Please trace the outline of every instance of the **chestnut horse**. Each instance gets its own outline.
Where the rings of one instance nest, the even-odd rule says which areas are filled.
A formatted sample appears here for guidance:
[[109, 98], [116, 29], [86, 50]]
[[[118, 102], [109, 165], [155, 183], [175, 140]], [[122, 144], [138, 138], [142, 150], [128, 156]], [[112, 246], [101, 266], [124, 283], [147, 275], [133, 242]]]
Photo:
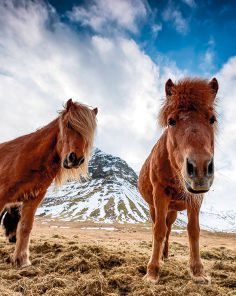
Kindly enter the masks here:
[[210, 82], [200, 79], [185, 79], [175, 84], [169, 79], [166, 83], [165, 89], [166, 93], [166, 99], [159, 115], [159, 121], [161, 126], [165, 128], [164, 132], [153, 148], [149, 156], [142, 167], [139, 177], [138, 185], [140, 192], [149, 205], [151, 217], [153, 222], [153, 233], [152, 254], [147, 267], [147, 272], [145, 279], [152, 282], [157, 282], [159, 277], [160, 263], [161, 258], [168, 258], [168, 244], [171, 227], [177, 216], [177, 211], [181, 211], [187, 209], [188, 221], [187, 227], [190, 247], [190, 270], [193, 281], [200, 283], [207, 283], [210, 279], [205, 272], [201, 260], [199, 250], [199, 236], [200, 232], [199, 221], [199, 212], [203, 198], [203, 194], [209, 190], [214, 178], [214, 164], [213, 160], [214, 152], [214, 136], [216, 124], [216, 114], [214, 106], [215, 99], [218, 89], [218, 82], [214, 77]]
[[17, 227], [16, 240], [16, 245], [13, 260], [14, 264], [20, 267], [30, 265], [29, 256], [29, 239], [36, 210], [43, 198], [49, 185], [54, 181], [59, 184], [69, 177], [79, 178], [79, 176], [87, 174], [88, 160], [93, 142], [94, 134], [96, 127], [96, 120], [97, 108], [91, 110], [88, 106], [75, 102], [70, 99], [67, 102], [64, 110], [60, 112], [60, 116], [46, 126], [30, 134], [15, 139], [11, 141], [0, 144], [0, 214], [6, 205], [10, 204], [21, 203], [21, 217]]

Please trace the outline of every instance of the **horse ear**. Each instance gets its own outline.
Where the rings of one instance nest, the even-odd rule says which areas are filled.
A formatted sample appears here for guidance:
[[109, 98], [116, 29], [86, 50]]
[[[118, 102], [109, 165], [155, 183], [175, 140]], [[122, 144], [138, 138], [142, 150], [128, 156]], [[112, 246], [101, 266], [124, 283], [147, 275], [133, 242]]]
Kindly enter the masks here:
[[66, 102], [65, 109], [68, 111], [70, 109], [73, 104], [73, 103], [72, 99], [70, 99]]
[[97, 107], [93, 109], [93, 111], [95, 115], [96, 116], [98, 112], [98, 108]]
[[165, 85], [165, 88], [166, 96], [171, 96], [172, 94], [172, 89], [174, 85], [174, 84], [171, 79], [168, 79]]
[[218, 83], [217, 79], [214, 77], [209, 83], [209, 85], [211, 88], [214, 95], [216, 95], [218, 91], [219, 86]]

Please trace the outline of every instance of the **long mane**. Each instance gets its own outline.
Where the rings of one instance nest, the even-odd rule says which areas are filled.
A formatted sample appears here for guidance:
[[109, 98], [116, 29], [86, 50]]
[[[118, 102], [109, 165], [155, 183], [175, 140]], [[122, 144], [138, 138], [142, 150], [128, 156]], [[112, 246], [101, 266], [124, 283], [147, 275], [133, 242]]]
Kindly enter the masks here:
[[168, 115], [177, 113], [181, 111], [188, 111], [207, 112], [211, 111], [211, 112], [215, 113], [215, 109], [214, 96], [207, 80], [203, 79], [194, 79], [186, 78], [188, 79], [180, 80], [173, 88], [171, 96], [166, 98], [158, 116], [159, 124], [164, 128], [167, 124]]
[[[70, 108], [68, 111], [65, 109], [59, 112], [60, 116], [59, 115], [60, 132], [63, 132], [63, 124], [65, 125], [69, 123], [73, 129], [79, 133], [83, 138], [86, 143], [86, 149], [84, 152], [85, 160], [83, 164], [77, 169], [72, 169], [68, 170], [68, 169], [61, 168], [59, 174], [56, 176], [55, 181], [56, 185], [60, 185], [64, 182], [68, 180], [81, 180], [81, 178], [88, 179], [88, 163], [91, 156], [91, 152], [93, 145], [94, 137], [97, 124], [95, 115], [92, 109], [88, 106], [82, 103], [74, 102], [73, 104], [73, 108]], [[67, 113], [67, 121], [63, 120]]]

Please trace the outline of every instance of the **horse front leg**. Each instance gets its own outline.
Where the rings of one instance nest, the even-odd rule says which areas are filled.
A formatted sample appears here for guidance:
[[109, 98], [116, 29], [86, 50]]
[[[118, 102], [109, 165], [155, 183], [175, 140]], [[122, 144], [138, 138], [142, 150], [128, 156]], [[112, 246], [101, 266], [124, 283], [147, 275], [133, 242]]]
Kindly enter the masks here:
[[166, 235], [167, 228], [166, 225], [166, 220], [168, 209], [169, 201], [168, 197], [164, 196], [156, 196], [155, 194], [154, 198], [155, 206], [154, 204], [155, 210], [155, 220], [153, 226], [153, 233], [152, 250], [152, 254], [147, 267], [147, 273], [145, 277], [146, 280], [152, 282], [157, 283], [159, 278], [160, 265], [161, 261], [162, 253], [163, 249], [163, 245]]
[[37, 209], [38, 206], [43, 198], [45, 194], [45, 191], [43, 194], [39, 194], [37, 197], [32, 200], [28, 200], [24, 202], [21, 210], [21, 216], [17, 229], [16, 238], [17, 236], [15, 251], [14, 250], [13, 261], [14, 265], [18, 267], [23, 267], [31, 265], [31, 263], [29, 259], [29, 245], [30, 235], [33, 225], [35, 213]]
[[168, 259], [169, 251], [169, 238], [171, 231], [172, 225], [175, 221], [177, 217], [177, 211], [171, 211], [169, 212], [168, 212], [166, 221], [167, 231], [166, 236], [165, 243], [163, 251], [163, 260], [167, 260]]
[[199, 219], [199, 214], [200, 206], [198, 207], [189, 207], [187, 208], [188, 218], [188, 223], [187, 227], [189, 240], [190, 250], [190, 269], [192, 280], [197, 283], [202, 284], [210, 283], [210, 277], [207, 276], [204, 270], [203, 264], [202, 264], [200, 256], [199, 243], [200, 232]]

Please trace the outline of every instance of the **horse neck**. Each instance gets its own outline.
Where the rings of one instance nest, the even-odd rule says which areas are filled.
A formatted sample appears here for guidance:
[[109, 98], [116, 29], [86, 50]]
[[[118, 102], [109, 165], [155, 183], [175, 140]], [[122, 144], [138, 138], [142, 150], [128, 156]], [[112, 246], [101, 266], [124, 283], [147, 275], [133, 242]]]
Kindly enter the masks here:
[[49, 174], [55, 175], [59, 171], [60, 167], [60, 159], [57, 148], [58, 144], [58, 136], [60, 132], [59, 125], [59, 117], [46, 126], [38, 130], [34, 133], [31, 136], [28, 143], [29, 153], [31, 152], [38, 166], [46, 169]]
[[39, 129], [31, 135], [34, 136], [36, 138], [43, 136], [45, 140], [48, 140], [50, 142], [51, 139], [57, 137], [59, 133], [59, 118], [57, 118], [51, 122], [47, 125]]

